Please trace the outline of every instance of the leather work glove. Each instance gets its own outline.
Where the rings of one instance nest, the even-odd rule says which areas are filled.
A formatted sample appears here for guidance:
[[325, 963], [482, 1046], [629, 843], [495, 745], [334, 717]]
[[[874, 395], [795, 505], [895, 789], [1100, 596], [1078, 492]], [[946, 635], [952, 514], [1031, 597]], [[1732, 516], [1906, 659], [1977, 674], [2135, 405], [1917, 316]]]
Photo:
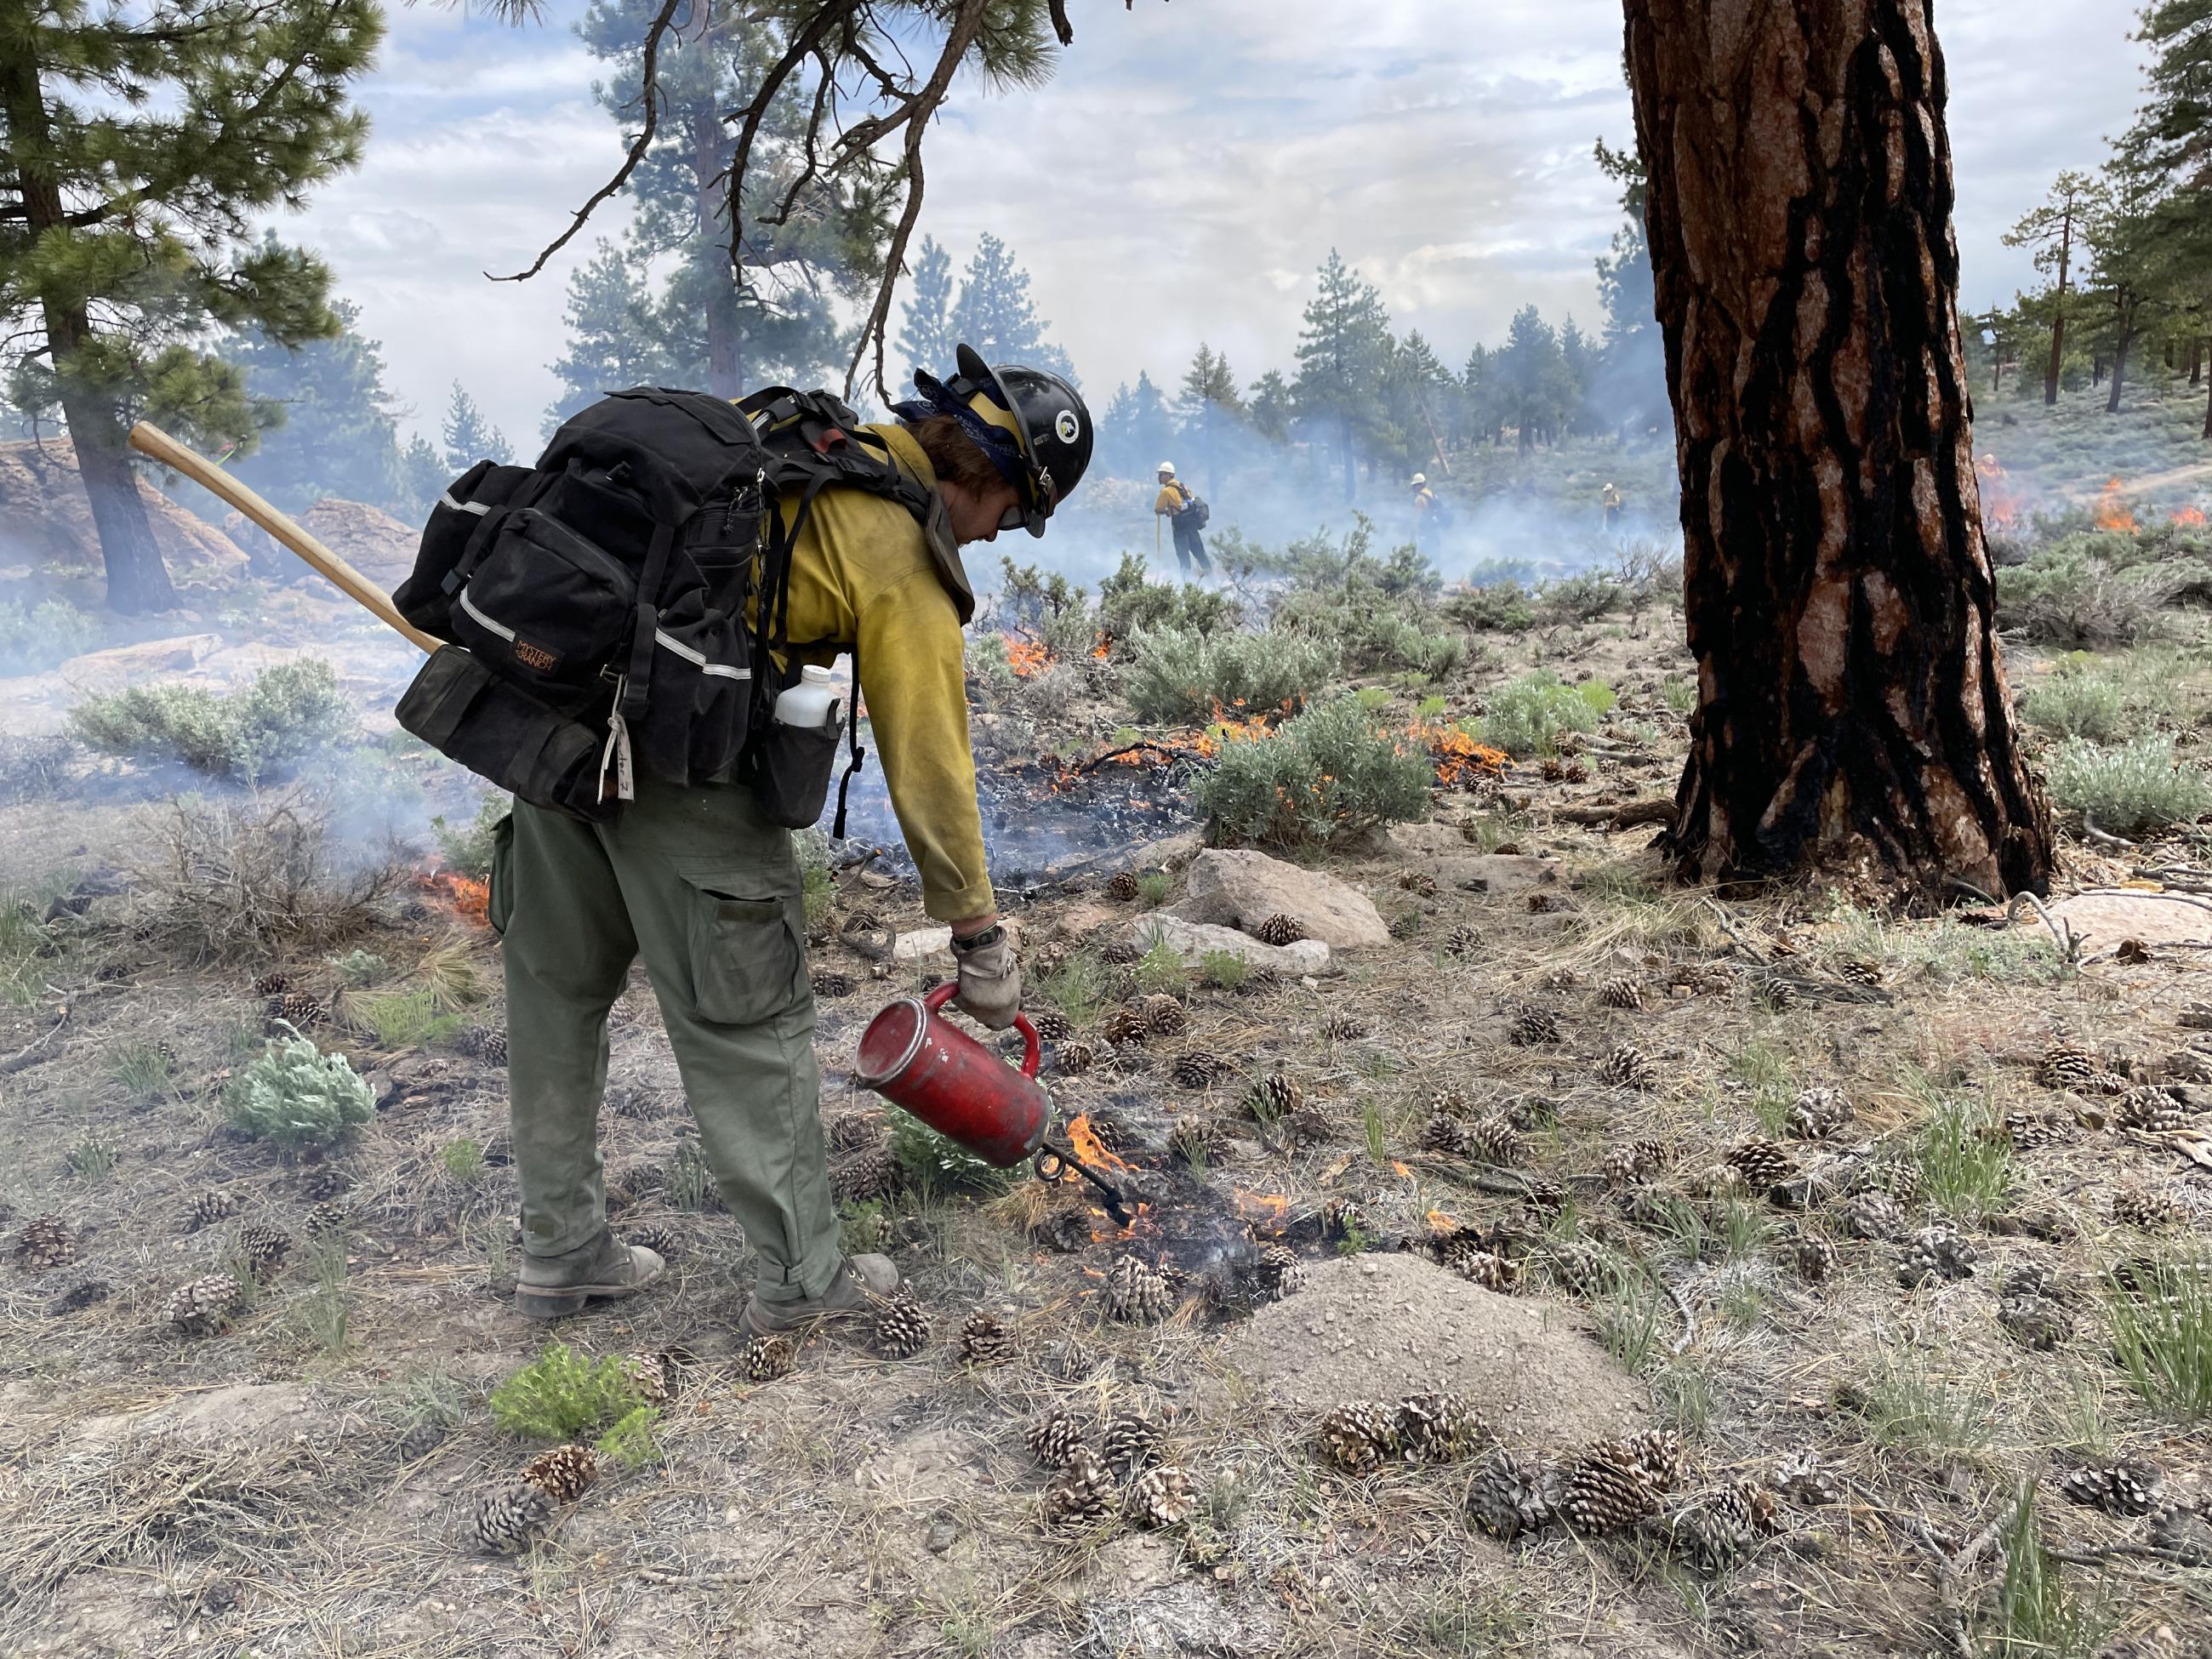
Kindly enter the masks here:
[[1012, 940], [1002, 925], [995, 925], [975, 936], [973, 942], [956, 939], [952, 945], [957, 964], [957, 988], [953, 1003], [986, 1028], [1000, 1030], [1011, 1027], [1020, 1006], [1020, 975]]

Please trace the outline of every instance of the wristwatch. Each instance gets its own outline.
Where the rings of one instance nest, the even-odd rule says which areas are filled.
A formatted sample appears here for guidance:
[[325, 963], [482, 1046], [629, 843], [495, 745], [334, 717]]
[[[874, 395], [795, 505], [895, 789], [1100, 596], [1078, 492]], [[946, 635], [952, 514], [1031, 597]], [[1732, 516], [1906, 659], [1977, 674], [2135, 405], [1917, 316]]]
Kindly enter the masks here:
[[956, 936], [951, 940], [951, 947], [957, 955], [963, 955], [999, 944], [1006, 938], [1006, 932], [1003, 923], [995, 922], [986, 928], [964, 939]]

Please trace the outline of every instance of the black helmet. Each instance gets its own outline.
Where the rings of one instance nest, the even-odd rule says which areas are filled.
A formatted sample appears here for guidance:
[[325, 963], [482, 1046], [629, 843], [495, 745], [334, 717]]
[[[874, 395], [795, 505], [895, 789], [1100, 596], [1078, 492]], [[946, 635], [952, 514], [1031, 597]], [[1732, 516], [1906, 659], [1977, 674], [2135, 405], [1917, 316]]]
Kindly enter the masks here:
[[1094, 423], [1080, 395], [1064, 377], [1050, 372], [1011, 363], [991, 368], [972, 348], [962, 343], [957, 349], [957, 374], [945, 390], [988, 424], [1012, 432], [1018, 441], [1025, 476], [1018, 487], [1024, 525], [1033, 537], [1042, 537], [1051, 514], [1072, 494], [1088, 466], [1094, 444]]

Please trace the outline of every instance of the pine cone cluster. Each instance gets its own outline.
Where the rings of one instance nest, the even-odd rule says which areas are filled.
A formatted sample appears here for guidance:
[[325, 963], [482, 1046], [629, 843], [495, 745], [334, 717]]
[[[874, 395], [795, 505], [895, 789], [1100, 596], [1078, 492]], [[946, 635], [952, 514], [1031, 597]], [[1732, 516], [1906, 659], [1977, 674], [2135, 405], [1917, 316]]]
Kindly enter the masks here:
[[1144, 1012], [1138, 1007], [1122, 1006], [1111, 1011], [1098, 1023], [1097, 1034], [1107, 1042], [1116, 1045], [1143, 1042], [1152, 1036], [1152, 1029]]
[[2192, 1115], [2166, 1089], [2154, 1085], [2130, 1087], [2114, 1103], [2111, 1121], [2115, 1127], [2161, 1133], [2188, 1126]]
[[1452, 1392], [1428, 1391], [1407, 1395], [1398, 1402], [1395, 1413], [1395, 1439], [1401, 1452], [1408, 1462], [1439, 1463], [1457, 1461], [1496, 1439], [1489, 1425], [1466, 1395]]
[[1796, 1159], [1784, 1146], [1765, 1136], [1753, 1135], [1736, 1143], [1723, 1154], [1723, 1162], [1740, 1171], [1753, 1191], [1762, 1193], [1789, 1180], [1798, 1172]]
[[1304, 940], [1309, 935], [1302, 924], [1287, 915], [1278, 913], [1263, 919], [1253, 931], [1253, 937], [1271, 946], [1282, 947]]
[[1544, 915], [1556, 913], [1565, 908], [1565, 901], [1561, 895], [1547, 888], [1537, 888], [1528, 891], [1525, 896], [1526, 909], [1532, 915]]
[[1141, 896], [1139, 878], [1134, 870], [1123, 869], [1115, 872], [1106, 882], [1104, 889], [1105, 896], [1114, 902], [1126, 903], [1136, 902]]
[[1287, 1246], [1279, 1244], [1266, 1246], [1260, 1254], [1254, 1273], [1262, 1293], [1271, 1301], [1280, 1301], [1304, 1288], [1305, 1271], [1295, 1255]]
[[1571, 1294], [1593, 1298], [1612, 1292], [1618, 1280], [1618, 1272], [1613, 1259], [1598, 1247], [1578, 1239], [1565, 1238], [1547, 1243], [1543, 1250], [1544, 1265], [1555, 1283]]
[[668, 1357], [660, 1353], [634, 1353], [624, 1357], [623, 1368], [636, 1388], [640, 1398], [646, 1405], [665, 1405], [672, 1397]]
[[1013, 1358], [1018, 1348], [1014, 1337], [1000, 1319], [980, 1309], [964, 1321], [958, 1334], [958, 1347], [962, 1361], [977, 1367], [996, 1366]]
[[1899, 1282], [1906, 1288], [1916, 1288], [1932, 1279], [1951, 1282], [1972, 1275], [1978, 1253], [1974, 1244], [1953, 1226], [1938, 1222], [1917, 1230], [1900, 1249], [1897, 1272]]
[[183, 1334], [197, 1336], [214, 1334], [225, 1328], [243, 1299], [239, 1284], [229, 1273], [202, 1275], [185, 1283], [172, 1292], [164, 1305], [163, 1319]]
[[754, 1337], [743, 1351], [742, 1364], [745, 1376], [751, 1382], [763, 1383], [780, 1379], [793, 1371], [796, 1363], [796, 1347], [788, 1335], [769, 1334]]
[[1618, 975], [1606, 979], [1599, 988], [1599, 998], [1603, 1006], [1623, 1010], [1641, 1011], [1644, 1006], [1643, 994], [1638, 981], [1632, 976]]
[[1603, 1058], [1597, 1067], [1598, 1081], [1608, 1087], [1648, 1091], [1656, 1084], [1657, 1072], [1655, 1064], [1641, 1048], [1631, 1042], [1614, 1046]]
[[1334, 1408], [1322, 1416], [1316, 1428], [1316, 1444], [1323, 1458], [1336, 1468], [1356, 1475], [1370, 1473], [1398, 1451], [1395, 1413], [1371, 1401], [1359, 1400]]
[[2087, 1463], [2067, 1473], [2058, 1482], [2061, 1494], [2070, 1501], [2120, 1516], [2136, 1517], [2148, 1515], [2157, 1507], [2165, 1483], [2161, 1470], [2146, 1461], [2134, 1459]]
[[1464, 1152], [1472, 1160], [1501, 1167], [1511, 1167], [1520, 1163], [1525, 1149], [1522, 1135], [1504, 1115], [1492, 1115], [1474, 1120], [1465, 1126]]
[[2187, 1218], [2188, 1210], [2175, 1196], [2163, 1190], [2136, 1185], [2118, 1187], [2111, 1197], [2111, 1214], [2115, 1224], [2133, 1226], [2144, 1231], [2155, 1231], [2175, 1225]]
[[1601, 1162], [1601, 1173], [1607, 1187], [1618, 1188], [1646, 1181], [1667, 1168], [1672, 1159], [1666, 1145], [1654, 1139], [1644, 1138], [1615, 1144], [1608, 1148]]
[[293, 1240], [280, 1229], [264, 1223], [246, 1227], [239, 1234], [238, 1249], [250, 1274], [258, 1282], [264, 1282], [280, 1272], [293, 1250]]
[[901, 1185], [903, 1170], [886, 1146], [869, 1146], [840, 1158], [829, 1171], [833, 1198], [841, 1206], [879, 1200], [893, 1194]]
[[1500, 1447], [1492, 1451], [1468, 1490], [1470, 1516], [1486, 1534], [1506, 1542], [1523, 1534], [1542, 1531], [1555, 1518], [1564, 1495], [1565, 1471], [1556, 1463], [1534, 1452], [1516, 1451]]
[[1117, 1256], [1108, 1270], [1104, 1292], [1108, 1313], [1114, 1318], [1125, 1322], [1146, 1324], [1160, 1322], [1173, 1310], [1175, 1297], [1165, 1276], [1135, 1255], [1126, 1254]]
[[932, 1328], [927, 1315], [910, 1291], [902, 1288], [875, 1302], [872, 1343], [876, 1352], [890, 1359], [905, 1359], [919, 1352], [929, 1342]]
[[288, 975], [280, 969], [271, 969], [258, 975], [252, 983], [255, 994], [266, 998], [279, 996], [291, 988], [291, 981]]
[[57, 1216], [44, 1214], [29, 1218], [19, 1231], [13, 1254], [20, 1265], [31, 1271], [46, 1271], [70, 1265], [76, 1260], [76, 1246], [65, 1224]]
[[300, 1029], [320, 1022], [325, 1018], [326, 1011], [322, 1002], [313, 995], [295, 991], [289, 991], [269, 998], [265, 1006], [266, 1016], [270, 1021], [282, 1022]]
[[1046, 1211], [1030, 1228], [1030, 1238], [1045, 1248], [1060, 1254], [1072, 1254], [1087, 1248], [1092, 1241], [1092, 1218], [1086, 1210], [1071, 1206], [1064, 1206]]
[[1587, 1452], [1641, 1475], [1661, 1495], [1672, 1490], [1688, 1466], [1687, 1451], [1679, 1434], [1673, 1431], [1655, 1429], [1613, 1440], [1595, 1443]]
[[1055, 1408], [1025, 1431], [1025, 1443], [1041, 1465], [1052, 1470], [1066, 1468], [1075, 1452], [1087, 1448], [1081, 1425], [1066, 1411]]
[[823, 1000], [837, 1000], [852, 994], [855, 982], [850, 975], [835, 969], [817, 969], [810, 974], [810, 987], [814, 996]]
[[471, 1514], [470, 1534], [477, 1547], [491, 1553], [513, 1555], [529, 1549], [550, 1524], [555, 1508], [554, 1499], [544, 1488], [526, 1481], [519, 1480], [480, 1495]]
[[2001, 1287], [1996, 1317], [2001, 1331], [2013, 1340], [2033, 1351], [2051, 1351], [2067, 1341], [2073, 1334], [2074, 1321], [2057, 1279], [2047, 1268], [2028, 1265], [2008, 1274]]
[[597, 1480], [599, 1471], [596, 1453], [588, 1446], [571, 1443], [557, 1446], [528, 1461], [519, 1474], [520, 1480], [541, 1489], [556, 1504], [576, 1503]]
[[1863, 1240], [1887, 1241], [1900, 1237], [1905, 1227], [1905, 1215], [1896, 1200], [1877, 1188], [1850, 1194], [1838, 1212], [1838, 1223], [1848, 1237]]
[[1525, 1047], [1556, 1044], [1562, 1039], [1557, 1015], [1549, 1009], [1526, 1005], [1516, 1012], [1509, 1026], [1508, 1039], [1513, 1045]]
[[1517, 1286], [1521, 1275], [1520, 1263], [1489, 1248], [1482, 1234], [1472, 1230], [1459, 1230], [1432, 1239], [1427, 1251], [1442, 1267], [1488, 1291], [1508, 1295]]
[[1124, 1411], [1108, 1419], [1099, 1431], [1097, 1451], [1103, 1462], [1117, 1476], [1127, 1480], [1139, 1471], [1162, 1461], [1166, 1450], [1166, 1437], [1161, 1426], [1139, 1413]]
[[1042, 1516], [1048, 1526], [1087, 1525], [1103, 1519], [1115, 1512], [1117, 1495], [1112, 1476], [1103, 1462], [1085, 1447], [1076, 1447], [1044, 1496]]
[[1451, 1156], [1466, 1156], [1468, 1141], [1467, 1127], [1459, 1116], [1439, 1111], [1431, 1115], [1425, 1121], [1418, 1138], [1421, 1150]]
[[1273, 1121], [1298, 1109], [1304, 1103], [1303, 1091], [1297, 1080], [1280, 1069], [1255, 1079], [1245, 1095], [1244, 1104], [1250, 1115], [1262, 1122]]
[[508, 1059], [508, 1035], [503, 1026], [477, 1025], [465, 1030], [456, 1040], [455, 1047], [463, 1054], [495, 1066], [506, 1066]]
[[1191, 1480], [1187, 1472], [1177, 1465], [1164, 1464], [1145, 1470], [1132, 1482], [1124, 1510], [1131, 1522], [1147, 1529], [1162, 1530], [1178, 1526], [1188, 1519], [1194, 1506]]
[[1831, 1087], [1817, 1086], [1802, 1089], [1793, 1102], [1785, 1118], [1788, 1133], [1796, 1139], [1811, 1141], [1826, 1140], [1854, 1121], [1855, 1110], [1850, 1100], [1842, 1091]]
[[231, 1193], [218, 1189], [212, 1189], [198, 1194], [187, 1209], [183, 1231], [187, 1233], [198, 1232], [236, 1213], [240, 1206], [238, 1199]]
[[2067, 1115], [2055, 1110], [2036, 1111], [2015, 1109], [2006, 1112], [2002, 1121], [2004, 1135], [2015, 1151], [2024, 1152], [2058, 1141], [2067, 1134], [2074, 1121]]

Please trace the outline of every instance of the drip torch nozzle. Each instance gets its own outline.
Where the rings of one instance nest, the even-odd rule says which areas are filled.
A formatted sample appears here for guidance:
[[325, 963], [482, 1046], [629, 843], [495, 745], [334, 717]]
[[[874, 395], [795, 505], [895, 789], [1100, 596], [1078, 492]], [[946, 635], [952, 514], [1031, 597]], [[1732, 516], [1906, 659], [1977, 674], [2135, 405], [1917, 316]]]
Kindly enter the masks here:
[[1047, 1144], [1041, 1146], [1036, 1155], [1033, 1166], [1038, 1177], [1049, 1182], [1057, 1182], [1072, 1169], [1097, 1188], [1109, 1215], [1117, 1225], [1125, 1228], [1132, 1224], [1135, 1218], [1130, 1212], [1121, 1189], [1066, 1150]]

